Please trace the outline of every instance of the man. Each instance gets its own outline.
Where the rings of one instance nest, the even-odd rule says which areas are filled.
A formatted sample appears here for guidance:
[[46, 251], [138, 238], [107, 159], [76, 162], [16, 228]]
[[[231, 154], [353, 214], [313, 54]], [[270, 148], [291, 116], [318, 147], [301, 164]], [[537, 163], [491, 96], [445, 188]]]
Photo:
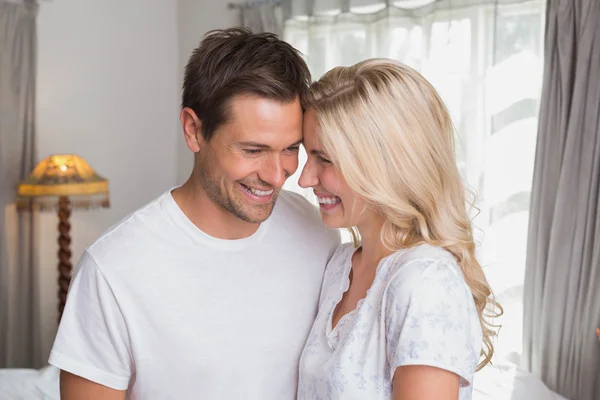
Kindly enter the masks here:
[[298, 149], [302, 141], [302, 101], [311, 77], [300, 55], [288, 44], [269, 34], [253, 34], [241, 28], [210, 32], [193, 53], [185, 69], [181, 121], [187, 146], [195, 155], [193, 171], [187, 183], [160, 196], [113, 227], [84, 252], [71, 285], [68, 299], [49, 362], [61, 369], [61, 395], [64, 400], [125, 399], [239, 399], [282, 400], [295, 398], [299, 357], [314, 318], [325, 265], [339, 242], [339, 236], [322, 225], [317, 210], [298, 195], [280, 190], [284, 182], [298, 168]]

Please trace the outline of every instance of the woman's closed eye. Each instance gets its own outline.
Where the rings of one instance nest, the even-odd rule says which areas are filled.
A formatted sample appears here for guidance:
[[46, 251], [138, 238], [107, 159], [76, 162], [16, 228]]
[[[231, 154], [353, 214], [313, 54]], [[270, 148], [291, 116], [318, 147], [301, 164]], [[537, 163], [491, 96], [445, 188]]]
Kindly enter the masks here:
[[317, 159], [322, 163], [327, 164], [331, 164], [331, 161], [322, 155], [316, 155]]

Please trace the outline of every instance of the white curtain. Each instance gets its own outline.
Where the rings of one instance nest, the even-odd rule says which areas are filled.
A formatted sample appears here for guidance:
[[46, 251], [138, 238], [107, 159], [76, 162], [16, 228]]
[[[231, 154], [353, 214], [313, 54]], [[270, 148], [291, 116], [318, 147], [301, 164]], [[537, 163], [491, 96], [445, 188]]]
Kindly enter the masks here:
[[[535, 152], [543, 63], [544, 4], [542, 0], [516, 1], [459, 1], [406, 0], [401, 2], [374, 3], [367, 0], [355, 1], [294, 1], [293, 16], [285, 22], [284, 38], [305, 54], [315, 79], [334, 66], [351, 64], [370, 57], [386, 57], [400, 60], [417, 69], [437, 88], [451, 111], [457, 130], [457, 160], [466, 182], [477, 193], [476, 204], [481, 211], [475, 220], [480, 246], [479, 257], [498, 298], [506, 309], [505, 317], [499, 322], [504, 324], [497, 344], [499, 357], [521, 352], [522, 324], [522, 301], [530, 195]], [[314, 202], [311, 192], [297, 187], [298, 172], [286, 184], [286, 188], [299, 192]]]

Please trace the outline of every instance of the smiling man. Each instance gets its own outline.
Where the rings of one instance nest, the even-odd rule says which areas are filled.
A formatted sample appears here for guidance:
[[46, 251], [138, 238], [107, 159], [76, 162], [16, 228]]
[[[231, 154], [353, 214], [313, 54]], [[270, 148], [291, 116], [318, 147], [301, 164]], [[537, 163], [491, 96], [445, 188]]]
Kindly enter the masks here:
[[339, 242], [338, 234], [324, 228], [317, 210], [299, 195], [280, 190], [285, 181], [298, 168], [298, 149], [302, 141], [302, 103], [311, 77], [303, 60], [291, 46], [270, 34], [254, 34], [241, 28], [210, 32], [192, 54], [185, 71], [181, 119], [186, 144], [194, 154], [194, 168], [188, 181], [139, 209], [105, 233], [83, 253], [71, 285], [65, 309], [49, 362], [61, 369], [61, 396], [62, 400], [167, 399], [295, 399], [299, 357], [315, 316], [324, 268]]

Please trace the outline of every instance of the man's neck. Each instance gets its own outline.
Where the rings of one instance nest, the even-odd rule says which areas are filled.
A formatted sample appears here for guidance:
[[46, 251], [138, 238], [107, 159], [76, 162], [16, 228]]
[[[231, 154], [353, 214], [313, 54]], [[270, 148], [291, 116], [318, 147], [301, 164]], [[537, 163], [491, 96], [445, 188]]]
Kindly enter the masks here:
[[172, 196], [179, 207], [191, 222], [203, 232], [211, 236], [219, 239], [232, 240], [245, 238], [250, 236], [256, 232], [260, 225], [259, 223], [254, 224], [243, 221], [218, 205], [208, 198], [204, 190], [198, 182], [192, 177], [181, 186], [172, 192]]

